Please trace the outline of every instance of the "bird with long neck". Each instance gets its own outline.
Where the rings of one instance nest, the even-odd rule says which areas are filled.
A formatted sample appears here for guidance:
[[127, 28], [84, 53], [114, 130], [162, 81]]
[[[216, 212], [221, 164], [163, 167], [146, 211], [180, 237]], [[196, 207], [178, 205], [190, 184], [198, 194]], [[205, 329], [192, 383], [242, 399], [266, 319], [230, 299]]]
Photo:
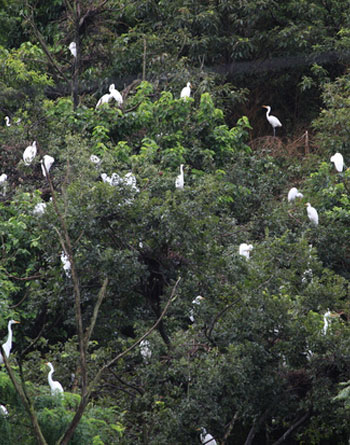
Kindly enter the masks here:
[[53, 365], [49, 362], [46, 363], [46, 364], [50, 369], [48, 376], [48, 381], [51, 391], [51, 395], [54, 396], [58, 395], [59, 394], [63, 394], [64, 391], [62, 386], [59, 381], [54, 381], [52, 377], [53, 373], [54, 373], [54, 369]]
[[273, 134], [275, 138], [276, 127], [282, 127], [282, 125], [280, 121], [276, 116], [270, 115], [271, 107], [269, 106], [263, 105], [262, 107], [266, 109], [266, 117], [268, 121], [273, 128]]
[[[7, 360], [9, 358], [12, 347], [12, 327], [11, 329], [12, 324], [17, 324], [21, 322], [19, 322], [14, 320], [10, 320], [8, 323], [8, 336], [7, 340], [2, 346], [3, 349], [6, 355]], [[4, 362], [2, 354], [0, 354], [0, 364], [3, 364]]]

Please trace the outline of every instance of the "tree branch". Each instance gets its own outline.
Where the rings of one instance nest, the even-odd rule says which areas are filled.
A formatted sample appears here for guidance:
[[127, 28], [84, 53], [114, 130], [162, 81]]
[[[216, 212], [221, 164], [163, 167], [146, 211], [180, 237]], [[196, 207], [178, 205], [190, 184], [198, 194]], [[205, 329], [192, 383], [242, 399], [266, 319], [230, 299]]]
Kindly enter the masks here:
[[296, 429], [310, 417], [310, 412], [307, 412], [305, 415], [300, 418], [293, 424], [290, 427], [277, 441], [272, 444], [273, 445], [279, 445], [283, 443]]
[[93, 315], [91, 320], [90, 325], [86, 331], [85, 336], [85, 347], [87, 351], [89, 341], [95, 325], [100, 307], [104, 298], [106, 294], [106, 290], [108, 283], [108, 278], [105, 278], [105, 279], [99, 292], [97, 301], [94, 308]]

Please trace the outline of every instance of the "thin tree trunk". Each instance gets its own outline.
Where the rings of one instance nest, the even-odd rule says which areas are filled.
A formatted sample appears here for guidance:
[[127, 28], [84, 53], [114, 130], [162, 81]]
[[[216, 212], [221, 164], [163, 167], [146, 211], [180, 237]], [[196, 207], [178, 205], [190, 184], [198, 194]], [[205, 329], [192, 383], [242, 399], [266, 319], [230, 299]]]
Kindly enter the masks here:
[[297, 428], [309, 418], [311, 414], [309, 412], [300, 418], [293, 424], [290, 427], [277, 441], [272, 444], [273, 445], [279, 445], [283, 443]]

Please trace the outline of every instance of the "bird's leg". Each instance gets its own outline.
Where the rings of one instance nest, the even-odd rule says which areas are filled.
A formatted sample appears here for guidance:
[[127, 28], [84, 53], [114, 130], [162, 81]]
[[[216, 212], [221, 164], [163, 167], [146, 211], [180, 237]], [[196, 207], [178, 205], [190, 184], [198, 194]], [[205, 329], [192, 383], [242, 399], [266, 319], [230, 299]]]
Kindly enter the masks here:
[[275, 138], [275, 127], [273, 127], [273, 135]]

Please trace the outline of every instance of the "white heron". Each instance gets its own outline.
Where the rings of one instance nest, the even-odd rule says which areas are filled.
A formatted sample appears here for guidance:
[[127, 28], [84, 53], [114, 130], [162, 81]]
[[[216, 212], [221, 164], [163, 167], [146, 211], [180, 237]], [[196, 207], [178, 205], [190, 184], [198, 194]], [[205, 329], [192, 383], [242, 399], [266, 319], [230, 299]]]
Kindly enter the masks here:
[[115, 99], [119, 107], [120, 106], [123, 104], [123, 98], [120, 92], [115, 88], [115, 84], [111, 84], [109, 87], [109, 92], [111, 96]]
[[76, 58], [77, 56], [77, 52], [76, 41], [75, 43], [74, 41], [69, 44], [69, 49], [73, 57]]
[[62, 261], [64, 271], [67, 277], [70, 278], [71, 276], [71, 263], [67, 254], [63, 251], [61, 253], [61, 263]]
[[4, 417], [8, 417], [9, 415], [7, 408], [5, 406], [1, 404], [0, 407], [0, 414]]
[[41, 202], [36, 204], [33, 210], [33, 214], [37, 216], [40, 216], [44, 214], [46, 209], [47, 205], [45, 202]]
[[29, 166], [33, 161], [37, 153], [37, 149], [36, 142], [35, 140], [32, 144], [32, 145], [27, 146], [23, 153], [23, 160], [26, 166]]
[[0, 184], [4, 184], [7, 180], [7, 174], [4, 173], [0, 175]]
[[[201, 301], [205, 298], [200, 295], [199, 295], [192, 301], [192, 305], [200, 305]], [[193, 323], [195, 322], [194, 315], [194, 309], [193, 307], [190, 311], [190, 315], [189, 317], [191, 322]]]
[[124, 175], [123, 182], [127, 185], [134, 191], [138, 193], [140, 191], [136, 184], [137, 184], [136, 179], [136, 178], [132, 172], [128, 172], [125, 176]]
[[181, 164], [180, 167], [180, 173], [176, 178], [175, 183], [175, 187], [178, 189], [183, 189], [184, 187], [184, 172], [183, 167], [184, 169], [184, 164]]
[[270, 124], [273, 128], [273, 134], [275, 137], [275, 131], [276, 127], [281, 127], [282, 125], [278, 118], [276, 116], [270, 115], [271, 107], [269, 106], [263, 105], [262, 107], [267, 109], [266, 116], [267, 119]]
[[289, 190], [288, 195], [288, 202], [294, 201], [297, 198], [302, 198], [303, 196], [304, 195], [300, 192], [298, 190], [296, 187], [293, 187]]
[[152, 355], [151, 347], [150, 346], [150, 342], [146, 339], [145, 339], [140, 342], [140, 352], [145, 362], [148, 362]]
[[245, 243], [241, 243], [239, 247], [239, 254], [249, 259], [250, 255], [251, 250], [252, 252], [253, 246], [253, 245]]
[[50, 371], [48, 375], [48, 382], [51, 390], [51, 394], [52, 396], [56, 396], [62, 394], [63, 394], [64, 391], [62, 386], [58, 381], [54, 381], [52, 378], [53, 372], [54, 374], [54, 369], [53, 365], [49, 362], [44, 363], [50, 368]]
[[[9, 358], [12, 347], [12, 329], [11, 327], [13, 324], [17, 324], [21, 322], [19, 322], [14, 320], [10, 320], [8, 323], [8, 336], [7, 340], [2, 346], [3, 349], [6, 355], [7, 360]], [[4, 362], [2, 354], [0, 354], [0, 364], [3, 364]]]
[[338, 172], [342, 172], [344, 167], [344, 161], [343, 157], [341, 153], [337, 152], [337, 153], [333, 155], [330, 159], [330, 161], [334, 163], [335, 168], [337, 171]]
[[314, 207], [313, 208], [309, 202], [307, 204], [306, 202], [307, 210], [307, 214], [309, 219], [314, 225], [318, 225], [319, 219], [317, 210]]
[[11, 126], [10, 120], [9, 116], [5, 116], [6, 126], [9, 127]]
[[207, 430], [203, 427], [201, 427], [200, 430], [201, 430], [200, 439], [202, 445], [217, 445], [217, 443], [213, 436], [211, 434], [207, 433]]
[[95, 164], [98, 165], [101, 163], [101, 159], [97, 156], [93, 154], [90, 157], [90, 161]]
[[[40, 161], [41, 165], [42, 172], [44, 177], [46, 177], [46, 172], [47, 172], [48, 173], [50, 169], [55, 161], [55, 160], [52, 156], [48, 155], [44, 155], [42, 160]], [[45, 168], [47, 169], [46, 170], [45, 172]], [[45, 167], [44, 169], [44, 165]]]
[[181, 90], [180, 97], [181, 98], [185, 98], [190, 97], [191, 93], [191, 88], [192, 86], [190, 82], [187, 82], [186, 87], [185, 87]]

